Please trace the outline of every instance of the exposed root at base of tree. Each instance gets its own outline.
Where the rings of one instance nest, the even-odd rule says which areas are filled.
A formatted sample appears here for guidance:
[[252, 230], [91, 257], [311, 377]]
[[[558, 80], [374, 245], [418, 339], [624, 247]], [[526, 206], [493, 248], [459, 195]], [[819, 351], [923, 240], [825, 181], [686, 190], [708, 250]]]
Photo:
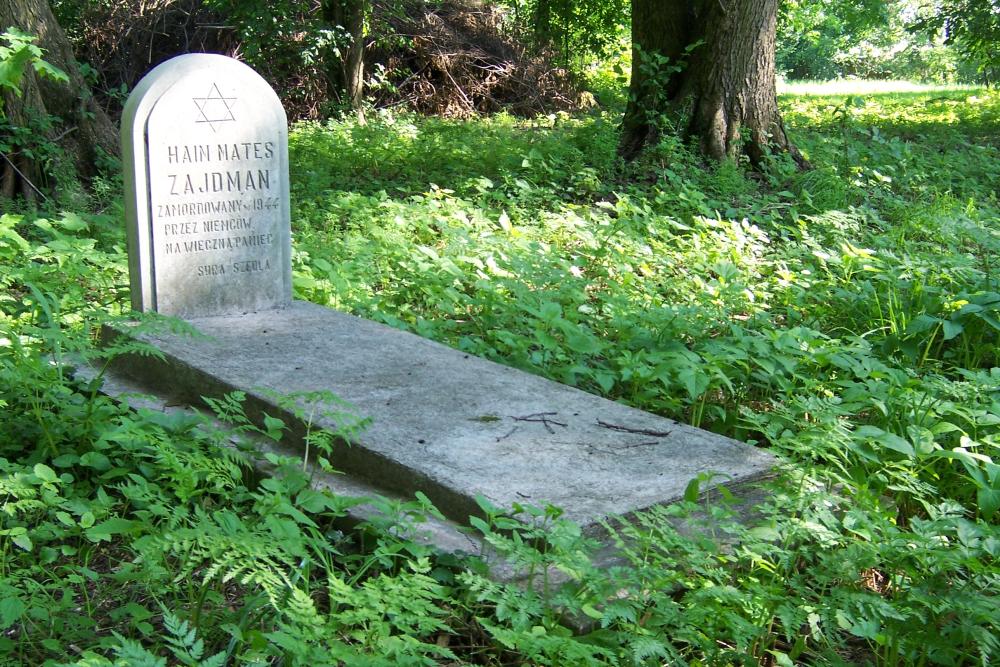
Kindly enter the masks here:
[[16, 155], [10, 155], [0, 152], [0, 198], [11, 199], [16, 195], [21, 196], [25, 201], [32, 202], [39, 198], [45, 199], [44, 195], [31, 179], [34, 173], [34, 165], [32, 161], [22, 156]]

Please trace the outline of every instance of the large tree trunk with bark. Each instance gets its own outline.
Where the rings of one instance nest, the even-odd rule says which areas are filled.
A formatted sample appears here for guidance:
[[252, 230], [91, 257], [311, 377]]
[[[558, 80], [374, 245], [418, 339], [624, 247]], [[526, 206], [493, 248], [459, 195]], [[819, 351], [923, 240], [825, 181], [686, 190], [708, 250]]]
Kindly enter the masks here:
[[[0, 30], [14, 27], [38, 37], [36, 44], [44, 50], [43, 58], [70, 76], [68, 83], [47, 80], [38, 76], [30, 67], [22, 80], [20, 97], [4, 92], [4, 111], [10, 124], [19, 127], [30, 127], [32, 121], [52, 115], [62, 120], [46, 132], [48, 139], [57, 143], [75, 168], [77, 176], [88, 177], [96, 174], [96, 163], [101, 151], [117, 156], [119, 143], [116, 129], [104, 111], [94, 100], [74, 58], [71, 45], [54, 17], [46, 0], [1, 0], [0, 5]], [[35, 191], [31, 185], [42, 176], [41, 167], [28, 157], [19, 153], [0, 159], [0, 192], [9, 196], [19, 191], [31, 199]]]
[[697, 141], [703, 153], [713, 159], [736, 158], [745, 154], [754, 166], [760, 166], [768, 151], [787, 151], [804, 167], [806, 162], [787, 138], [777, 105], [775, 82], [775, 49], [777, 0], [697, 0], [689, 3], [676, 0], [633, 0], [633, 61], [630, 98], [623, 121], [620, 154], [632, 160], [644, 146], [656, 140], [658, 117], [668, 112], [687, 120], [686, 134]]

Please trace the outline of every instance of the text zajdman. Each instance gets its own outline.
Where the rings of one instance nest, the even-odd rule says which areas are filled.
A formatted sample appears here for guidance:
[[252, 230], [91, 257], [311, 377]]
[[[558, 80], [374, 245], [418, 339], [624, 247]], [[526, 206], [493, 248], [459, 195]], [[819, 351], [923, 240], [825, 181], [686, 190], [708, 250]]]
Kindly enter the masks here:
[[[271, 189], [271, 170], [238, 168], [221, 171], [199, 171], [184, 173], [168, 173], [170, 195], [184, 195], [229, 192], [240, 192], [267, 190]], [[176, 164], [270, 160], [275, 156], [275, 141], [217, 144], [175, 145], [167, 146], [167, 164]]]

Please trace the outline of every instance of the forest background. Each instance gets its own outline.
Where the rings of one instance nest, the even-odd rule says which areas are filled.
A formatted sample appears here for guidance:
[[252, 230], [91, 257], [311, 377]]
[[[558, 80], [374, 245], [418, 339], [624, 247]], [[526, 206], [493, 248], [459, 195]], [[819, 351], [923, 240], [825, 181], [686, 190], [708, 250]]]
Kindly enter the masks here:
[[[0, 142], [0, 661], [22, 665], [427, 664], [992, 664], [1000, 653], [995, 595], [999, 587], [1000, 435], [1000, 96], [992, 86], [1000, 71], [1000, 9], [994, 0], [668, 3], [617, 0], [474, 2], [179, 0], [11, 1], [0, 9]], [[353, 500], [310, 489], [311, 468], [295, 456], [270, 456], [263, 473], [251, 441], [282, 438], [283, 425], [247, 423], [237, 394], [214, 402], [214, 417], [125, 408], [68, 372], [82, 358], [101, 365], [124, 349], [95, 349], [90, 335], [100, 323], [130, 316], [120, 173], [113, 128], [126, 95], [147, 69], [175, 54], [202, 50], [229, 53], [255, 67], [276, 87], [290, 113], [295, 296], [353, 312], [531, 372], [767, 448], [783, 461], [752, 523], [737, 522], [725, 491], [703, 498], [695, 478], [684, 502], [608, 528], [625, 559], [610, 571], [593, 565], [594, 543], [551, 507], [483, 508], [468, 526], [522, 574], [528, 586], [494, 582], [482, 562], [437, 554], [405, 536], [435, 511], [424, 498], [381, 503], [381, 517], [349, 530], [341, 521]], [[749, 124], [713, 154], [675, 82], [703, 74], [699, 59], [719, 29], [715, 5], [726, 11], [761, 10], [775, 20], [770, 38], [755, 49], [783, 79], [775, 115], [788, 142], [757, 141]], [[658, 6], [692, 5], [709, 25], [677, 51], [630, 49], [637, 26], [629, 17]], [[311, 441], [321, 468], [336, 469], [338, 444], [320, 432]], [[629, 116], [645, 128], [637, 151], [625, 150]], [[753, 82], [773, 94], [773, 77]]]

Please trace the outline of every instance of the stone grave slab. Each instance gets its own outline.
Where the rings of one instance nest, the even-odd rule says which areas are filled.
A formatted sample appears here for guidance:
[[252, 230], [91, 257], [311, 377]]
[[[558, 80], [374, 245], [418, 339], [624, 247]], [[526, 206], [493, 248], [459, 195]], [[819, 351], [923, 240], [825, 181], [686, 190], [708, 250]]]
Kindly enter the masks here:
[[352, 405], [354, 413], [370, 423], [337, 446], [332, 464], [357, 482], [338, 486], [412, 498], [417, 491], [426, 494], [446, 516], [464, 525], [469, 515], [479, 514], [478, 496], [499, 507], [556, 505], [586, 529], [597, 530], [602, 520], [681, 499], [690, 481], [705, 472], [734, 490], [769, 473], [775, 459], [761, 450], [464, 353], [396, 329], [291, 298], [290, 241], [286, 119], [275, 94], [254, 71], [223, 56], [196, 54], [175, 58], [154, 69], [138, 85], [126, 105], [122, 132], [133, 309], [186, 318], [201, 336], [171, 333], [141, 334], [130, 325], [103, 329], [104, 340], [130, 336], [158, 348], [164, 359], [130, 355], [114, 360], [112, 384], [134, 387], [192, 405], [231, 391], [245, 392], [247, 414], [260, 420], [265, 413], [282, 419], [300, 439], [308, 427], [338, 430], [338, 404], [314, 407], [315, 422], [304, 423], [282, 397], [327, 392]]
[[[629, 513], [682, 498], [688, 483], [701, 472], [718, 473], [715, 481], [733, 488], [767, 474], [774, 462], [772, 455], [745, 444], [666, 419], [527, 373], [466, 354], [406, 332], [309, 303], [293, 302], [288, 308], [249, 315], [190, 319], [203, 338], [166, 333], [139, 337], [165, 353], [165, 362], [146, 358], [120, 360], [115, 369], [157, 391], [188, 402], [234, 390], [246, 391], [248, 414], [265, 412], [294, 423], [296, 418], [281, 406], [275, 396], [327, 390], [354, 406], [357, 415], [371, 420], [369, 426], [337, 450], [332, 462], [337, 469], [384, 491], [411, 497], [422, 490], [448, 516], [460, 522], [479, 512], [475, 498], [481, 495], [497, 506], [553, 504], [564, 509], [566, 516], [592, 529], [601, 518]], [[338, 425], [321, 416], [315, 425], [336, 429]], [[119, 328], [107, 335], [123, 335]]]

